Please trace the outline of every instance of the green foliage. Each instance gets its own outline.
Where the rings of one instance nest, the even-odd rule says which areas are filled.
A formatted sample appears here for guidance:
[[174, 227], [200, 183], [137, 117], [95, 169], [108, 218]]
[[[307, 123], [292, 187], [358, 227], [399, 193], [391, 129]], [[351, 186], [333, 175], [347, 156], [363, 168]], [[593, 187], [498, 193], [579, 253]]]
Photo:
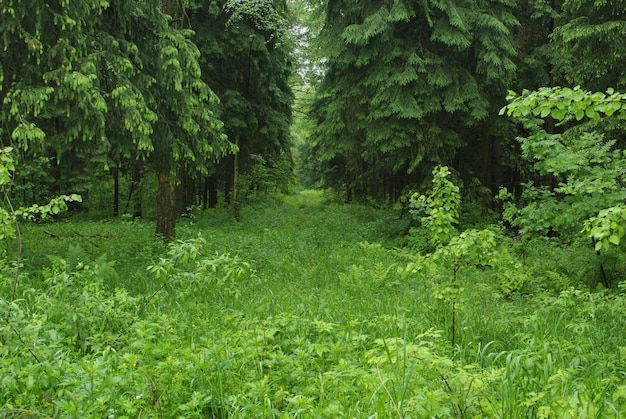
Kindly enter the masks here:
[[178, 240], [170, 244], [167, 254], [168, 257], [160, 258], [158, 262], [147, 267], [148, 271], [154, 274], [155, 278], [163, 283], [182, 282], [186, 284], [188, 290], [194, 293], [201, 291], [207, 292], [211, 287], [215, 287], [219, 291], [231, 296], [239, 297], [240, 293], [239, 288], [244, 280], [250, 280], [254, 278], [254, 271], [248, 263], [243, 261], [237, 256], [231, 256], [227, 253], [217, 254], [211, 256], [206, 254], [206, 240], [199, 236], [194, 239], [184, 241]]
[[[446, 166], [434, 168], [433, 173], [433, 187], [431, 192], [427, 195], [414, 194], [411, 198], [411, 210], [414, 214], [427, 213], [421, 217], [423, 222], [430, 232], [431, 236], [430, 240], [435, 250], [430, 254], [417, 256], [415, 261], [400, 269], [401, 273], [405, 275], [425, 271], [434, 281], [434, 287], [433, 292], [436, 299], [444, 302], [451, 307], [450, 330], [451, 345], [455, 346], [457, 330], [457, 302], [463, 292], [463, 287], [467, 282], [467, 270], [491, 264], [491, 260], [496, 253], [496, 235], [492, 230], [488, 229], [479, 230], [473, 229], [466, 230], [458, 234], [454, 226], [458, 221], [460, 202], [459, 188], [448, 179], [450, 172]], [[465, 270], [464, 281], [460, 281], [460, 277]]]
[[267, 161], [261, 155], [253, 154], [249, 156], [254, 162], [249, 172], [241, 177], [240, 182], [241, 189], [245, 192], [246, 200], [251, 200], [268, 196], [268, 194], [287, 194], [294, 191], [296, 187], [296, 181], [291, 164], [287, 156], [281, 155], [271, 161]]
[[589, 218], [585, 222], [583, 231], [589, 236], [593, 238], [595, 242], [595, 250], [598, 251], [603, 248], [607, 248], [611, 245], [619, 246], [625, 231], [626, 217], [626, 208], [622, 205], [613, 207], [600, 210], [597, 216]]
[[324, 78], [319, 88], [313, 111], [318, 123], [312, 138], [313, 154], [319, 168], [318, 177], [324, 185], [338, 189], [346, 188], [357, 198], [371, 197], [397, 199], [404, 187], [413, 187], [432, 165], [450, 162], [465, 143], [465, 139], [476, 137], [474, 129], [479, 125], [487, 132], [494, 128], [488, 119], [516, 68], [512, 60], [515, 49], [509, 28], [518, 24], [512, 13], [512, 3], [508, 1], [471, 2], [459, 1], [438, 2], [366, 1], [335, 1], [326, 6], [326, 22], [320, 34], [320, 50], [326, 58]]
[[[191, 40], [193, 32], [173, 23], [163, 4], [157, 1], [135, 2], [90, 0], [71, 5], [56, 1], [41, 7], [17, 3], [0, 9], [5, 54], [0, 57], [0, 64], [6, 77], [2, 87], [0, 122], [4, 128], [2, 143], [11, 142], [35, 159], [40, 149], [45, 157], [54, 157], [58, 166], [57, 181], [62, 181], [62, 173], [76, 179], [75, 172], [108, 169], [111, 162], [118, 170], [122, 162], [148, 160], [156, 172], [170, 175], [183, 170], [190, 176], [205, 174], [216, 161], [235, 150], [222, 131], [222, 123], [215, 115], [217, 97], [201, 77], [198, 48]], [[169, 211], [171, 220], [175, 219], [173, 203], [162, 199], [158, 204], [160, 217]], [[24, 39], [28, 40], [29, 49], [23, 49]], [[66, 190], [68, 185], [59, 184], [59, 189]]]
[[34, 220], [36, 216], [46, 220], [48, 216], [60, 214], [62, 212], [67, 210], [67, 202], [82, 202], [81, 196], [76, 194], [70, 195], [62, 195], [54, 198], [46, 205], [39, 205], [35, 204], [30, 207], [16, 209], [15, 215], [29, 220]]
[[489, 259], [489, 263], [494, 267], [495, 275], [499, 289], [503, 296], [508, 299], [523, 292], [530, 284], [531, 280], [531, 271], [518, 256], [501, 247], [497, 252], [492, 252]]
[[573, 85], [579, 84], [594, 90], [603, 90], [610, 85], [621, 90], [626, 89], [626, 74], [621, 64], [625, 58], [624, 51], [618, 47], [619, 40], [626, 34], [626, 8], [622, 2], [615, 1], [567, 0], [562, 2], [559, 26], [555, 27], [552, 37], [556, 48], [557, 55], [552, 58], [556, 68], [564, 77], [567, 82]]
[[15, 170], [15, 166], [14, 161], [11, 155], [12, 151], [12, 147], [5, 147], [0, 150], [0, 185], [3, 189], [10, 184], [12, 178], [12, 174]]
[[519, 221], [511, 217], [515, 212], [508, 207], [507, 215], [513, 224], [523, 226], [524, 230], [546, 231], [549, 227], [583, 227], [583, 231], [594, 240], [597, 251], [610, 245], [618, 245], [624, 233], [624, 200], [626, 193], [623, 167], [626, 163], [626, 155], [617, 139], [606, 139], [604, 134], [594, 130], [595, 125], [582, 125], [569, 128], [562, 134], [550, 134], [540, 127], [540, 121], [532, 118], [549, 118], [565, 122], [581, 121], [585, 117], [592, 121], [614, 117], [620, 119], [626, 119], [625, 96], [609, 88], [606, 93], [592, 93], [576, 88], [543, 88], [533, 92], [526, 91], [520, 96], [510, 92], [510, 103], [500, 112], [525, 121], [532, 130], [530, 136], [520, 139], [524, 157], [535, 162], [535, 167], [539, 173], [553, 176], [560, 183], [553, 190], [529, 189], [536, 192], [535, 196], [526, 195], [530, 203], [518, 213]]
[[454, 226], [458, 223], [460, 199], [459, 187], [455, 185], [448, 178], [451, 173], [447, 166], [437, 166], [433, 171], [433, 185], [432, 190], [428, 195], [424, 195], [417, 193], [413, 194], [410, 199], [410, 211], [414, 217], [419, 217], [424, 225], [431, 231], [431, 243], [436, 247], [447, 244], [451, 238], [455, 236], [457, 232]]
[[[535, 241], [523, 250], [507, 243], [509, 254], [488, 255], [492, 249], [479, 249], [492, 239], [485, 233], [471, 232], [447, 245], [459, 248], [434, 263], [418, 263], [421, 258], [380, 241], [393, 212], [360, 206], [325, 205], [319, 192], [286, 197], [286, 204], [248, 207], [242, 222], [231, 221], [225, 211], [216, 210], [180, 224], [181, 239], [166, 246], [154, 238], [150, 227], [144, 222], [59, 223], [53, 226], [24, 225], [25, 251], [22, 282], [14, 303], [12, 321], [0, 323], [2, 384], [0, 416], [94, 417], [120, 416], [207, 417], [428, 417], [432, 416], [471, 417], [617, 417], [626, 407], [622, 376], [626, 343], [623, 332], [626, 302], [623, 288], [596, 293], [578, 287], [574, 278], [589, 263], [574, 256], [582, 250], [552, 247]], [[561, 290], [505, 295], [495, 276], [506, 270], [510, 276], [519, 271], [532, 281], [550, 268], [572, 282]], [[450, 323], [450, 307], [434, 297], [442, 290], [435, 280], [449, 280], [452, 253], [461, 261], [459, 280], [467, 284], [456, 291], [457, 345], [450, 347], [444, 331]], [[7, 259], [0, 259], [0, 318], [5, 319], [13, 271]], [[490, 258], [492, 267], [469, 265]], [[43, 230], [54, 230], [56, 238], [44, 235]], [[403, 269], [412, 260], [414, 269]]]
[[227, 25], [249, 24], [259, 31], [267, 33], [269, 37], [274, 37], [281, 38], [284, 34], [285, 26], [284, 19], [276, 9], [272, 1], [268, 0], [229, 0], [224, 7], [225, 11], [230, 14]]
[[543, 118], [549, 116], [558, 121], [582, 120], [583, 118], [598, 119], [604, 116], [616, 116], [622, 119], [626, 119], [626, 95], [617, 92], [612, 88], [608, 88], [606, 93], [600, 92], [590, 93], [577, 86], [573, 88], [549, 87], [543, 87], [535, 91], [524, 90], [520, 96], [510, 90], [507, 99], [510, 103], [501, 109], [500, 113], [519, 118], [533, 116]]
[[19, 207], [14, 209], [9, 199], [9, 192], [12, 185], [13, 173], [16, 169], [15, 161], [12, 155], [13, 150], [12, 147], [5, 147], [0, 150], [0, 193], [2, 193], [6, 206], [0, 207], [0, 240], [8, 238], [14, 238], [16, 231], [16, 225], [18, 218], [27, 220], [44, 219], [50, 216], [57, 215], [67, 210], [67, 202], [82, 202], [81, 196], [76, 194], [58, 196], [50, 200], [47, 204], [43, 205], [34, 204], [29, 207]]
[[[288, 82], [292, 72], [291, 43], [287, 30], [285, 1], [263, 0], [220, 0], [207, 7], [200, 3], [190, 7], [190, 22], [195, 31], [193, 39], [200, 49], [201, 55], [199, 59], [203, 80], [215, 89], [220, 101], [215, 108], [224, 124], [224, 131], [232, 141], [238, 144], [238, 159], [226, 159], [215, 165], [215, 178], [225, 185], [226, 194], [236, 193], [235, 205], [244, 200], [249, 186], [259, 193], [267, 180], [280, 188], [287, 186], [291, 177], [288, 169], [291, 165], [290, 146], [291, 107], [293, 96]], [[256, 174], [262, 175], [257, 185]], [[236, 170], [238, 179], [233, 179]]]

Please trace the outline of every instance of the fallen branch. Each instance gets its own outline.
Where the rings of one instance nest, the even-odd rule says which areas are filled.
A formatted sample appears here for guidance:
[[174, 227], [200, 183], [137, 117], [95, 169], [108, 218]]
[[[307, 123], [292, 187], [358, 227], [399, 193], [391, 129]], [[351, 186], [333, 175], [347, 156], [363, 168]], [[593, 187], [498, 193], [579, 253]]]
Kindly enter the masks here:
[[60, 236], [54, 233], [47, 230], [44, 230], [44, 233], [51, 237], [55, 239], [60, 239]]

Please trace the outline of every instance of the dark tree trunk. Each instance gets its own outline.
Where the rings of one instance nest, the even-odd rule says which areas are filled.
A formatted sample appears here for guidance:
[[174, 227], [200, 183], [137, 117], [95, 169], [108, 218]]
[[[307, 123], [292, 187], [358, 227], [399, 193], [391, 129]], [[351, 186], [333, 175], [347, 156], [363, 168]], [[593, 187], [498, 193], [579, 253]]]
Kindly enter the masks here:
[[[231, 215], [236, 219], [240, 218], [239, 217], [238, 188], [239, 166], [239, 151], [234, 155], [233, 176], [232, 196], [231, 205]], [[240, 143], [239, 136], [235, 136], [235, 144], [238, 148]]]
[[180, 176], [180, 183], [177, 188], [177, 214], [188, 214], [192, 208], [196, 203], [196, 183], [194, 178], [187, 173], [182, 172]]
[[124, 213], [127, 214], [129, 213], [129, 208], [132, 203], [132, 212], [133, 218], [140, 218], [142, 214], [141, 201], [141, 173], [140, 164], [137, 160], [133, 166], [131, 178], [131, 184], [127, 201], [125, 206]]
[[175, 176], [168, 172], [158, 174], [157, 212], [156, 221], [156, 234], [162, 236], [167, 242], [175, 236], [176, 212], [176, 199]]
[[[131, 187], [134, 191], [133, 206], [133, 218], [140, 218], [142, 215], [142, 206], [141, 169], [141, 165], [140, 161], [136, 161], [133, 168], [132, 177], [132, 182]], [[130, 195], [129, 198], [130, 201]]]
[[202, 185], [201, 197], [202, 209], [205, 210], [208, 208], [208, 198], [209, 180], [210, 176], [206, 176]]
[[218, 203], [218, 184], [216, 176], [212, 174], [212, 176], [207, 177], [205, 186], [207, 195], [208, 195], [208, 199], [207, 204], [208, 208], [216, 208]]
[[113, 178], [114, 183], [113, 208], [113, 217], [119, 217], [119, 168], [120, 167], [116, 166], [111, 169], [111, 173]]

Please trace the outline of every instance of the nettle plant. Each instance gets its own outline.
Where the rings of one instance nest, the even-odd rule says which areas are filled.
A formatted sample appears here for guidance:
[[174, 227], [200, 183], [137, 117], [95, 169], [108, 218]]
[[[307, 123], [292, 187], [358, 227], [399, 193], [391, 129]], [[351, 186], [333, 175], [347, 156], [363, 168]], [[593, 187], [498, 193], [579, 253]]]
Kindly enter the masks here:
[[[626, 150], [618, 138], [623, 135], [626, 116], [626, 95], [609, 88], [605, 93], [584, 91], [580, 87], [570, 88], [541, 88], [536, 91], [523, 91], [521, 95], [509, 91], [509, 104], [499, 111], [521, 122], [530, 133], [527, 137], [518, 137], [524, 158], [532, 162], [538, 174], [552, 177], [557, 185], [550, 187], [527, 184], [522, 200], [528, 204], [520, 208], [508, 203], [505, 209], [505, 217], [523, 233], [546, 233], [550, 228], [560, 233], [570, 231], [582, 231], [591, 239], [596, 251], [604, 250], [620, 244], [625, 233], [626, 217]], [[501, 191], [501, 198], [508, 198], [507, 191]]]

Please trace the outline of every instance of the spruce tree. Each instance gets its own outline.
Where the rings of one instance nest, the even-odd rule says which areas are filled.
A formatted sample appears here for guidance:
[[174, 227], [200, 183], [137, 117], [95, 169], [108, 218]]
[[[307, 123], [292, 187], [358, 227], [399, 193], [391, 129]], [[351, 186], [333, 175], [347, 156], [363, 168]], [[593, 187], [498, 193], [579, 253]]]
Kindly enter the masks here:
[[316, 103], [316, 112], [319, 124], [314, 137], [314, 150], [320, 163], [322, 176], [328, 185], [345, 186], [347, 197], [383, 196], [395, 198], [403, 187], [416, 182], [437, 163], [453, 163], [464, 146], [475, 146], [481, 141], [490, 141], [491, 115], [495, 115], [506, 93], [506, 87], [514, 73], [515, 66], [512, 60], [515, 50], [509, 28], [518, 24], [512, 13], [513, 2], [505, 0], [481, 1], [347, 1], [339, 0], [328, 2], [326, 22], [322, 32], [322, 49], [326, 55], [325, 75]]
[[560, 69], [566, 80], [571, 86], [580, 85], [586, 89], [603, 91], [610, 87], [620, 90], [626, 90], [626, 70], [624, 66], [626, 59], [626, 51], [624, 47], [624, 40], [626, 36], [626, 2], [619, 0], [598, 1], [586, 0], [564, 0], [561, 7], [562, 12], [559, 17], [560, 23], [554, 30], [553, 41], [556, 52], [553, 56], [555, 64]]
[[176, 209], [173, 191], [177, 172], [183, 168], [189, 173], [206, 172], [207, 164], [232, 150], [221, 130], [221, 123], [213, 114], [216, 96], [201, 79], [198, 47], [190, 40], [192, 33], [163, 10], [161, 1], [152, 0], [139, 2], [86, 0], [79, 2], [23, 2], [10, 0], [0, 8], [0, 29], [3, 35], [5, 53], [0, 58], [2, 85], [0, 107], [0, 137], [3, 144], [11, 142], [23, 149], [39, 149], [54, 156], [60, 168], [66, 166], [68, 153], [93, 160], [96, 156], [104, 168], [109, 151], [128, 158], [147, 158], [159, 176], [159, 199], [157, 203], [157, 233], [169, 238], [175, 234]]
[[219, 181], [225, 189], [226, 199], [231, 198], [233, 214], [237, 215], [239, 199], [237, 195], [240, 175], [250, 174], [256, 163], [277, 166], [283, 161], [289, 161], [292, 92], [288, 83], [292, 67], [290, 53], [291, 47], [288, 36], [286, 22], [286, 2], [277, 0], [247, 0], [243, 1], [222, 0], [215, 2], [198, 1], [189, 11], [191, 24], [196, 32], [194, 39], [202, 53], [200, 61], [204, 80], [213, 87], [220, 100], [218, 111], [228, 137], [240, 149], [236, 155], [216, 164], [210, 184], [211, 188], [215, 188]]

